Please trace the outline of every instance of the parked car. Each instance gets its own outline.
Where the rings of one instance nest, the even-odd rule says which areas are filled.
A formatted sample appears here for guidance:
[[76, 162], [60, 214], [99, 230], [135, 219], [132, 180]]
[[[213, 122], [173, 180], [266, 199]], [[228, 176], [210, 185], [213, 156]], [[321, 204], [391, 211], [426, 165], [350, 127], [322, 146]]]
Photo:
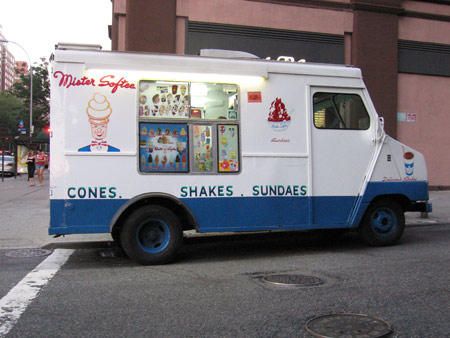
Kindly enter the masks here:
[[3, 166], [2, 168], [2, 157], [0, 154], [0, 171], [1, 175], [7, 176], [8, 175], [12, 176], [14, 175], [15, 165], [15, 160], [14, 156], [8, 155], [4, 155], [4, 159]]

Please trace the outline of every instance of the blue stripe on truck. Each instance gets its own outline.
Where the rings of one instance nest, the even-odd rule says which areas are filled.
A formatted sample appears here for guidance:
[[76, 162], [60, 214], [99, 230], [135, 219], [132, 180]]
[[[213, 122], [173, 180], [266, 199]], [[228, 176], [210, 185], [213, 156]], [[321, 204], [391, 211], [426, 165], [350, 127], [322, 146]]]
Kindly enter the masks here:
[[428, 201], [429, 197], [428, 186], [428, 181], [400, 181], [398, 182], [369, 182], [364, 195], [358, 198], [357, 203], [350, 219], [351, 224], [356, 227], [360, 222], [367, 208], [370, 204], [372, 200], [379, 196], [394, 195], [402, 195], [407, 197], [411, 201]]
[[[413, 201], [424, 201], [428, 199], [428, 182], [413, 182], [371, 182], [367, 187], [366, 192], [363, 196], [283, 197], [239, 197], [217, 198], [185, 198], [180, 200], [191, 210], [199, 225], [199, 231], [203, 232], [281, 230], [301, 230], [308, 229], [348, 227], [357, 226], [370, 202], [374, 197], [382, 195], [399, 194], [404, 195]], [[108, 233], [111, 221], [117, 212], [129, 200], [123, 199], [78, 199], [56, 200], [51, 199], [50, 203], [51, 215], [49, 234]]]

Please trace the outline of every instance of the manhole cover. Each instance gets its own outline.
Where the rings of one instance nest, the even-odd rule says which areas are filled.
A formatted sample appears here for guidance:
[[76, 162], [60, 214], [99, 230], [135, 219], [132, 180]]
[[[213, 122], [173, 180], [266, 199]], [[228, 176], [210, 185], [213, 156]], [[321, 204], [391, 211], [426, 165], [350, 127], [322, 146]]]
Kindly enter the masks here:
[[383, 320], [365, 315], [359, 314], [333, 314], [315, 317], [306, 323], [305, 329], [315, 337], [328, 338], [345, 338], [349, 337], [354, 338], [364, 338], [387, 337], [392, 331], [391, 326]]
[[52, 251], [51, 250], [36, 248], [25, 248], [27, 249], [22, 249], [8, 250], [5, 254], [5, 256], [17, 258], [38, 257], [50, 255]]
[[268, 275], [261, 278], [263, 282], [278, 286], [302, 287], [306, 287], [320, 285], [324, 283], [322, 279], [314, 276], [301, 275], [297, 274], [274, 274], [272, 275]]

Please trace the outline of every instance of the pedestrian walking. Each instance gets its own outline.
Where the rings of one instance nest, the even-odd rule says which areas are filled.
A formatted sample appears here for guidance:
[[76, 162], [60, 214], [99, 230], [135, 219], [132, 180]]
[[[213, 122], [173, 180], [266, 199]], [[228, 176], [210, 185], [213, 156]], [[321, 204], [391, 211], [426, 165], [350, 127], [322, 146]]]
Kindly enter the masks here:
[[35, 160], [36, 162], [36, 157], [34, 153], [34, 151], [30, 150], [27, 155], [26, 161], [27, 167], [28, 177], [28, 181], [30, 186], [35, 186], [34, 177], [34, 175], [36, 167]]
[[42, 186], [44, 181], [44, 173], [45, 167], [47, 160], [47, 156], [42, 150], [38, 150], [38, 152], [36, 156], [36, 167], [39, 184]]

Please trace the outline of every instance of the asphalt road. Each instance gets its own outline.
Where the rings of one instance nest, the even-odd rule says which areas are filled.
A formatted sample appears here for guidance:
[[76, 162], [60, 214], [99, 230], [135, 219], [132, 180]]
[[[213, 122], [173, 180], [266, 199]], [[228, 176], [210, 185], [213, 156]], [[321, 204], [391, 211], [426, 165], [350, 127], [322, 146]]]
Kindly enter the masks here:
[[[5, 337], [308, 337], [304, 328], [307, 321], [316, 316], [333, 313], [354, 313], [365, 314], [379, 318], [390, 324], [394, 331], [392, 337], [450, 337], [450, 224], [425, 223], [421, 225], [407, 226], [401, 245], [382, 248], [368, 248], [351, 235], [335, 240], [324, 240], [313, 234], [285, 233], [187, 238], [177, 261], [169, 265], [149, 267], [140, 266], [127, 259], [105, 239], [99, 242], [89, 242], [77, 237], [75, 242], [66, 240], [47, 240], [44, 247], [53, 251], [49, 257], [9, 257], [14, 247], [5, 244], [0, 251], [0, 303], [12, 294], [17, 298], [34, 289], [36, 293], [35, 298], [24, 306], [22, 313], [11, 309], [17, 320], [12, 320], [5, 314], [9, 308], [0, 306], [0, 338], [4, 327], [10, 325]], [[44, 195], [45, 186], [21, 197], [11, 190], [9, 199], [0, 200], [2, 208], [10, 213], [9, 221], [2, 224], [11, 239], [18, 236], [17, 230], [11, 228], [13, 223], [24, 228], [41, 226], [41, 209], [45, 210], [45, 201], [40, 201], [38, 196]], [[311, 287], [283, 287], [263, 283], [263, 278], [273, 274], [307, 275], [320, 278], [324, 284]], [[53, 267], [38, 265], [58, 253], [67, 253], [68, 261], [50, 277], [41, 277]], [[36, 281], [23, 283], [24, 278], [33, 274], [45, 282], [40, 287]], [[24, 215], [40, 215], [35, 221], [16, 221]], [[23, 203], [29, 207], [19, 211], [15, 210]], [[37, 243], [39, 236], [29, 239], [29, 243]], [[26, 195], [33, 198], [26, 202]]]
[[[448, 267], [450, 263], [450, 225], [439, 225], [409, 228], [401, 245], [384, 248], [368, 248], [350, 236], [335, 242], [327, 242], [301, 234], [276, 234], [188, 239], [178, 261], [170, 265], [151, 267], [140, 266], [117, 254], [106, 242], [83, 244], [65, 244], [58, 247], [76, 249], [67, 262], [31, 303], [6, 337], [257, 337], [306, 337], [304, 326], [308, 319], [330, 313], [360, 313], [380, 318], [391, 324], [397, 337], [450, 337], [450, 282]], [[5, 256], [8, 250], [1, 250], [0, 255], [0, 291], [2, 296], [43, 258], [13, 258]], [[324, 284], [313, 287], [279, 287], [263, 283], [260, 278], [275, 273], [315, 276], [323, 280]]]

